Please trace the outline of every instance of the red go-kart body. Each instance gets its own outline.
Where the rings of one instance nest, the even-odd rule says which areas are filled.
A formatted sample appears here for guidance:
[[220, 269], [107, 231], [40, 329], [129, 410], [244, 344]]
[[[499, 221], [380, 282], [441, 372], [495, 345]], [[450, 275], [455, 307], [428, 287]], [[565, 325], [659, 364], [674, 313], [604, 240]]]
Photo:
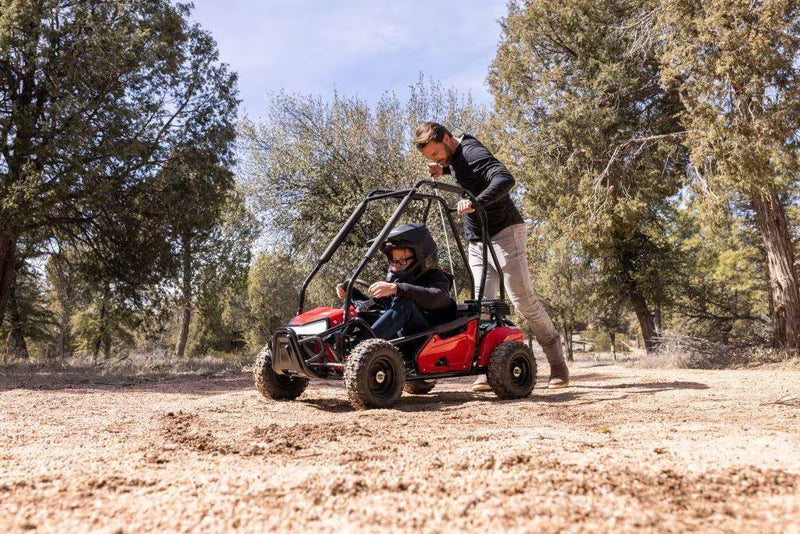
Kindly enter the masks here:
[[[436, 374], [448, 372], [467, 372], [472, 368], [474, 359], [476, 367], [486, 367], [491, 354], [497, 346], [506, 341], [523, 341], [522, 331], [514, 326], [497, 326], [480, 335], [479, 330], [480, 317], [474, 317], [461, 327], [459, 333], [448, 335], [444, 333], [431, 335], [424, 345], [416, 354], [416, 366], [419, 374]], [[289, 326], [301, 331], [303, 326], [327, 322], [328, 328], [335, 328], [344, 322], [344, 312], [343, 308], [318, 307], [297, 316], [290, 321]], [[336, 359], [331, 348], [326, 346], [326, 351], [328, 363], [335, 363]], [[358, 317], [358, 312], [353, 307], [350, 312], [354, 318]], [[478, 346], [477, 359], [472, 358]]]

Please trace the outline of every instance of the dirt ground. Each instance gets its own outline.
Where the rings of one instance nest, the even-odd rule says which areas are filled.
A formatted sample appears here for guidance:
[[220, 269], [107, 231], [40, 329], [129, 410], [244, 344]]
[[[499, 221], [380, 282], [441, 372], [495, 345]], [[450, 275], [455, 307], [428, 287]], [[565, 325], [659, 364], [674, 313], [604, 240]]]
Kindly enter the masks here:
[[340, 382], [313, 382], [297, 402], [273, 402], [262, 397], [254, 388], [250, 374], [197, 378], [156, 377], [88, 382], [47, 375], [0, 375], [0, 532], [294, 531], [299, 532], [633, 532], [800, 532], [800, 370], [768, 368], [718, 371], [645, 369], [585, 359], [572, 365], [573, 385], [565, 390], [546, 390], [547, 364], [540, 365], [540, 379], [532, 398], [500, 402], [492, 393], [470, 393], [470, 379], [445, 379], [428, 395], [404, 395], [393, 410], [353, 411]]

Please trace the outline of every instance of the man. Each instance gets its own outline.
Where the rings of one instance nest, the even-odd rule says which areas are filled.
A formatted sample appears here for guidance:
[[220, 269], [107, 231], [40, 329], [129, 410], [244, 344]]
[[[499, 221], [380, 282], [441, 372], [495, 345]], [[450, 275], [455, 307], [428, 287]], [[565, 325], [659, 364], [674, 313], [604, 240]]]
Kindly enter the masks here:
[[[387, 308], [371, 326], [377, 337], [388, 340], [403, 336], [422, 332], [456, 318], [456, 304], [449, 294], [452, 283], [452, 277], [438, 268], [436, 244], [426, 226], [412, 223], [393, 228], [381, 248], [389, 261], [387, 280], [373, 283], [368, 290], [370, 297], [385, 299]], [[340, 283], [336, 288], [339, 298], [345, 298], [345, 285]], [[357, 292], [356, 298], [368, 297]]]
[[[508, 170], [486, 147], [473, 137], [465, 135], [460, 139], [454, 138], [447, 128], [435, 122], [424, 122], [416, 129], [415, 146], [429, 160], [428, 169], [432, 177], [437, 178], [449, 173], [460, 186], [470, 191], [484, 208], [487, 218], [488, 234], [504, 275], [504, 284], [510, 299], [516, 308], [530, 323], [537, 341], [541, 345], [550, 366], [549, 389], [568, 387], [569, 372], [564, 356], [560, 336], [532, 289], [526, 254], [527, 231], [521, 215], [508, 194], [516, 182]], [[480, 242], [480, 221], [474, 207], [469, 199], [461, 199], [457, 206], [458, 213], [465, 216], [465, 233], [469, 242], [469, 264], [478, 285], [483, 266], [482, 250]], [[496, 299], [499, 291], [499, 275], [489, 261], [484, 298]], [[473, 386], [473, 391], [487, 391], [491, 389], [482, 375]]]

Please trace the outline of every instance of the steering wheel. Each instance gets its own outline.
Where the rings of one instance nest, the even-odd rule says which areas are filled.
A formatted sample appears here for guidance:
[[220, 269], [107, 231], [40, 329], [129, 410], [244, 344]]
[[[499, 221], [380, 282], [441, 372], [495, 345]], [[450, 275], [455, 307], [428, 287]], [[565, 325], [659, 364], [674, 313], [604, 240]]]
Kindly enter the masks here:
[[360, 286], [366, 288], [364, 289], [368, 289], [371, 284], [363, 279], [358, 278], [354, 280], [354, 285]]
[[[385, 298], [372, 298], [365, 292], [368, 298], [365, 300], [354, 300], [353, 302], [355, 307], [358, 312], [381, 312], [389, 308]], [[362, 287], [366, 290], [370, 287], [370, 283], [362, 279], [357, 278], [353, 281], [354, 285]], [[349, 281], [345, 280], [345, 284]]]

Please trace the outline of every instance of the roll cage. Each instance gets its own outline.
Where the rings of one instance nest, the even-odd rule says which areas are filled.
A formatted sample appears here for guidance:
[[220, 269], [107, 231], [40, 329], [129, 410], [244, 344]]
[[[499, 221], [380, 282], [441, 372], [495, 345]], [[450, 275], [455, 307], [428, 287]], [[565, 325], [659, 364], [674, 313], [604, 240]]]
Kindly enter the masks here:
[[[306, 290], [315, 276], [330, 260], [334, 254], [351, 233], [364, 214], [370, 203], [390, 199], [400, 199], [399, 203], [378, 235], [373, 239], [370, 247], [348, 280], [344, 302], [344, 324], [350, 319], [353, 284], [367, 265], [380, 250], [382, 244], [408, 208], [412, 201], [427, 201], [422, 222], [426, 223], [432, 206], [437, 203], [442, 207], [470, 281], [471, 300], [482, 303], [487, 274], [487, 260], [490, 255], [497, 272], [502, 272], [494, 248], [489, 246], [490, 239], [487, 232], [486, 212], [471, 192], [457, 185], [428, 180], [419, 180], [411, 188], [399, 190], [374, 190], [356, 207], [344, 225], [332, 240], [303, 283], [299, 294], [298, 315], [303, 313]], [[467, 254], [452, 214], [457, 210], [448, 207], [444, 198], [434, 192], [436, 190], [450, 192], [470, 200], [478, 215], [480, 225], [483, 265], [477, 299], [475, 293], [475, 279], [469, 267]], [[500, 276], [500, 301], [505, 301], [505, 290], [502, 276]], [[434, 193], [420, 192], [421, 188], [431, 188]]]

